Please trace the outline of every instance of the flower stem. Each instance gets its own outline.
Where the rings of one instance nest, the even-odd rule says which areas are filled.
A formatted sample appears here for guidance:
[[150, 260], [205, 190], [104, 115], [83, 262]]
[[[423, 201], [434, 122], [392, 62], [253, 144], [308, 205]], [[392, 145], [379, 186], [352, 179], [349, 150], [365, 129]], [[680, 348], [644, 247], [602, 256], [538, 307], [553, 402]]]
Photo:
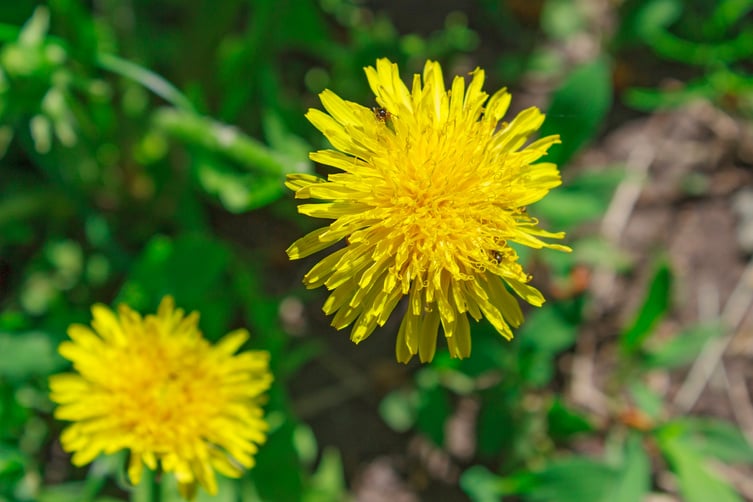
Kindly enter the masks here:
[[282, 178], [285, 172], [284, 167], [272, 150], [262, 143], [246, 135], [238, 129], [212, 120], [193, 113], [169, 108], [164, 108], [155, 112], [154, 119], [157, 126], [174, 137], [186, 143], [196, 145], [212, 152], [221, 154], [240, 165], [260, 174]]
[[176, 107], [186, 111], [193, 111], [194, 107], [185, 95], [181, 93], [178, 89], [164, 78], [154, 72], [127, 60], [121, 58], [112, 54], [101, 53], [96, 56], [96, 63], [100, 68], [130, 79], [140, 84]]
[[138, 484], [132, 489], [130, 500], [132, 502], [160, 502], [160, 487], [155, 472], [145, 467], [142, 474], [142, 478]]

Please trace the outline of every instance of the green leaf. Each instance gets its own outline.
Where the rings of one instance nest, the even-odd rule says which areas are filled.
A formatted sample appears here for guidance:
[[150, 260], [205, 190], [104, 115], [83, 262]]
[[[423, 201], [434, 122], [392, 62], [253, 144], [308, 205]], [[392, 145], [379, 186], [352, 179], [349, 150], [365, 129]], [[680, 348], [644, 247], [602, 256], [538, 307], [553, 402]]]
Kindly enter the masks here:
[[565, 319], [557, 309], [549, 305], [533, 312], [520, 329], [519, 337], [520, 349], [519, 361], [521, 378], [528, 384], [537, 387], [545, 386], [551, 379], [554, 371], [554, 359], [557, 354], [568, 348], [574, 343], [576, 335], [576, 328]]
[[451, 412], [451, 408], [447, 390], [436, 382], [429, 385], [423, 385], [419, 377], [418, 398], [418, 404], [416, 422], [416, 427], [437, 445], [441, 447], [444, 443], [444, 435], [445, 423]]
[[685, 365], [694, 360], [700, 353], [705, 344], [711, 339], [722, 334], [724, 330], [720, 325], [706, 325], [702, 326], [695, 326], [682, 331], [657, 347], [648, 347], [641, 363], [648, 368], [673, 368]]
[[555, 366], [555, 354], [551, 352], [541, 351], [533, 351], [531, 352], [521, 353], [520, 360], [520, 375], [525, 383], [534, 388], [542, 388], [549, 384], [554, 376]]
[[676, 421], [682, 425], [684, 431], [683, 438], [705, 457], [711, 457], [727, 463], [740, 463], [753, 464], [753, 447], [739, 429], [732, 424], [721, 420], [708, 418], [683, 418]]
[[577, 334], [575, 327], [564, 318], [557, 309], [551, 306], [546, 306], [532, 312], [519, 330], [521, 348], [552, 353], [558, 353], [570, 347], [574, 342]]
[[643, 500], [645, 495], [649, 492], [651, 483], [651, 466], [650, 461], [643, 447], [641, 435], [633, 434], [628, 439], [625, 446], [625, 456], [613, 492], [609, 498], [609, 502], [633, 502]]
[[569, 409], [559, 398], [555, 398], [547, 414], [549, 436], [556, 440], [566, 439], [572, 436], [580, 433], [593, 431], [593, 427], [584, 416]]
[[468, 496], [472, 502], [497, 502], [501, 500], [503, 495], [517, 493], [519, 489], [520, 484], [516, 478], [504, 478], [492, 473], [485, 467], [479, 465], [468, 468], [461, 476], [459, 482], [461, 488]]
[[418, 392], [399, 389], [389, 393], [381, 400], [378, 410], [380, 415], [384, 421], [389, 427], [398, 432], [406, 432], [415, 424], [418, 411]]
[[565, 40], [583, 31], [586, 24], [585, 17], [580, 6], [576, 3], [565, 0], [548, 0], [544, 4], [541, 14], [541, 26], [543, 31], [550, 37], [554, 39]]
[[[236, 259], [232, 265], [232, 292], [238, 300], [244, 314], [245, 323], [249, 326], [254, 328], [254, 338], [256, 347], [270, 352], [271, 360], [271, 370], [277, 378], [284, 379], [294, 376], [294, 368], [302, 359], [309, 356], [305, 353], [295, 355], [290, 349], [290, 338], [280, 325], [280, 301], [269, 294], [264, 282], [265, 276], [262, 269], [265, 265], [254, 259], [244, 260]], [[310, 350], [317, 350], [315, 346]]]
[[303, 493], [302, 469], [295, 445], [295, 432], [297, 428], [287, 404], [285, 392], [279, 384], [274, 384], [269, 392], [269, 402], [266, 407], [266, 419], [271, 428], [267, 441], [260, 447], [255, 459], [257, 464], [246, 475], [252, 479], [259, 494], [258, 500], [288, 502], [300, 501]]
[[633, 322], [622, 334], [620, 340], [622, 349], [628, 353], [636, 351], [651, 334], [653, 329], [669, 309], [671, 300], [672, 274], [667, 262], [663, 260], [657, 266], [642, 305]]
[[84, 483], [79, 481], [74, 482], [70, 482], [47, 487], [44, 487], [35, 499], [38, 502], [80, 502], [83, 500], [91, 500], [91, 498], [83, 495], [84, 491]]
[[225, 208], [233, 212], [246, 211], [267, 205], [282, 196], [285, 191], [283, 182], [285, 173], [293, 169], [303, 172], [310, 172], [310, 163], [303, 152], [305, 147], [301, 140], [281, 129], [281, 125], [270, 116], [267, 121], [270, 136], [284, 148], [284, 153], [269, 148], [257, 140], [244, 134], [240, 129], [202, 117], [194, 113], [172, 109], [160, 109], [154, 115], [154, 122], [160, 130], [190, 146], [194, 152], [194, 171], [199, 184], [207, 193], [217, 196]]
[[676, 426], [670, 426], [661, 429], [657, 437], [659, 446], [677, 477], [680, 492], [684, 501], [689, 502], [742, 502], [742, 498], [734, 491], [732, 487], [710, 471], [702, 454], [678, 432]]
[[525, 501], [544, 502], [612, 502], [612, 497], [620, 494], [620, 476], [617, 470], [600, 461], [580, 456], [571, 456], [551, 461], [544, 469], [534, 472], [524, 471], [505, 477], [500, 477], [489, 472], [486, 468], [475, 466], [465, 471], [460, 480], [461, 487], [474, 502], [500, 501], [504, 495], [521, 495]]
[[737, 24], [747, 14], [753, 9], [753, 1], [749, 0], [721, 0], [716, 3], [716, 8], [708, 20], [704, 25], [710, 36], [718, 36]]
[[584, 193], [572, 190], [567, 186], [550, 192], [546, 197], [536, 203], [532, 209], [536, 214], [540, 215], [553, 227], [559, 229], [568, 229], [587, 221], [599, 219], [604, 215], [607, 205], [596, 193]]
[[0, 443], [0, 486], [7, 486], [20, 480], [25, 474], [27, 459], [18, 449]]
[[679, 0], [645, 0], [633, 5], [624, 15], [616, 38], [620, 43], [628, 43], [634, 40], [649, 41], [657, 34], [661, 32], [679, 18], [683, 11], [683, 3]]
[[528, 425], [527, 416], [520, 411], [520, 404], [523, 398], [520, 385], [506, 388], [498, 384], [482, 394], [482, 406], [478, 417], [477, 430], [477, 442], [480, 456], [490, 458], [499, 458], [501, 454], [509, 454], [517, 461], [520, 453], [516, 451], [516, 441], [526, 441], [529, 436], [524, 429]]
[[49, 11], [46, 6], [39, 6], [34, 11], [32, 16], [23, 27], [19, 35], [19, 44], [29, 46], [41, 45], [48, 31], [50, 18]]
[[154, 308], [164, 295], [170, 294], [174, 296], [177, 307], [187, 310], [198, 310], [201, 315], [201, 325], [208, 337], [213, 339], [222, 334], [227, 327], [233, 304], [229, 301], [227, 289], [225, 285], [230, 276], [228, 268], [230, 253], [224, 243], [202, 234], [192, 234], [180, 237], [174, 240], [163, 236], [156, 236], [148, 242], [141, 254], [132, 266], [128, 279], [122, 288], [116, 302], [126, 303], [133, 308], [139, 310]]
[[631, 267], [631, 257], [623, 250], [614, 244], [599, 236], [581, 238], [571, 244], [573, 251], [572, 255], [576, 262], [595, 267], [605, 267], [619, 272], [626, 271]]
[[303, 463], [309, 465], [313, 464], [317, 457], [319, 452], [318, 444], [313, 430], [307, 424], [298, 424], [295, 428], [293, 436], [293, 440], [296, 452]]
[[531, 213], [544, 219], [553, 227], [567, 229], [590, 220], [598, 219], [603, 216], [612, 200], [612, 195], [617, 187], [625, 178], [625, 169], [617, 167], [606, 167], [598, 170], [590, 170], [568, 180], [565, 185], [550, 193], [531, 207]]
[[286, 167], [286, 172], [307, 173], [312, 171], [312, 164], [308, 157], [309, 152], [312, 150], [312, 146], [307, 142], [287, 129], [280, 115], [268, 110], [263, 116], [263, 126], [266, 140], [273, 149], [273, 153], [279, 157], [280, 163]]
[[723, 63], [729, 64], [747, 59], [753, 54], [753, 27], [744, 27], [734, 38], [715, 43], [696, 43], [679, 37], [668, 31], [662, 31], [653, 36], [651, 46], [658, 55], [667, 59], [681, 62], [692, 65], [705, 66], [711, 66]]
[[5, 378], [17, 381], [26, 380], [33, 376], [46, 376], [64, 365], [63, 360], [57, 355], [55, 347], [50, 337], [44, 333], [38, 332], [29, 332], [17, 334], [0, 333], [0, 354], [5, 354], [0, 359], [0, 379]]
[[345, 500], [345, 484], [342, 461], [339, 452], [332, 448], [326, 448], [323, 453], [317, 471], [310, 477], [309, 486], [303, 497], [303, 502], [328, 502], [332, 501]]
[[627, 105], [640, 110], [651, 111], [657, 109], [677, 108], [690, 102], [702, 99], [714, 100], [718, 93], [705, 76], [703, 78], [686, 82], [679, 88], [665, 89], [641, 88], [631, 88], [626, 91], [623, 96], [624, 101]]
[[236, 170], [219, 156], [207, 154], [206, 152], [197, 152], [194, 157], [193, 171], [200, 186], [208, 194], [216, 197], [225, 209], [232, 213], [240, 213], [263, 207], [277, 200], [284, 192], [284, 186], [279, 179], [265, 176], [257, 176], [248, 172]]
[[442, 366], [450, 368], [456, 368], [469, 378], [478, 377], [489, 372], [497, 371], [501, 367], [505, 367], [506, 363], [515, 357], [509, 347], [500, 342], [499, 335], [489, 323], [479, 323], [473, 327], [473, 338], [472, 357], [461, 360], [449, 358], [448, 352], [439, 351], [431, 365], [438, 368]]
[[660, 418], [664, 410], [664, 399], [639, 380], [629, 381], [628, 388], [629, 392], [633, 400], [638, 408], [649, 417], [655, 420]]
[[535, 474], [535, 480], [526, 493], [526, 500], [546, 502], [556, 501], [561, 502], [611, 502], [611, 493], [618, 479], [618, 471], [600, 461], [594, 460], [586, 457], [572, 456], [551, 462], [545, 469]]
[[612, 90], [611, 75], [608, 60], [599, 58], [576, 69], [567, 78], [562, 85], [554, 94], [544, 122], [540, 131], [541, 137], [553, 134], [559, 134], [563, 144], [552, 147], [545, 160], [562, 166], [568, 162], [576, 152], [595, 136], [612, 103]]

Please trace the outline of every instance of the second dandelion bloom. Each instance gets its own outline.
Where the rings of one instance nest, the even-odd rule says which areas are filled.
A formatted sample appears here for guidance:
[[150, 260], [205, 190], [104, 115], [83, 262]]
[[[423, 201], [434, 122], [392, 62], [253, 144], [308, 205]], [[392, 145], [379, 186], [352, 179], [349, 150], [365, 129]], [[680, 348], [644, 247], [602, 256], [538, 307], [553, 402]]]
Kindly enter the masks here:
[[218, 493], [215, 471], [231, 477], [239, 477], [245, 468], [252, 468], [259, 443], [265, 442], [267, 427], [261, 406], [272, 379], [269, 369], [269, 354], [264, 351], [250, 351], [234, 354], [248, 338], [246, 330], [235, 330], [213, 346], [205, 340], [198, 328], [198, 313], [186, 314], [175, 307], [171, 296], [161, 302], [157, 314], [143, 317], [126, 306], [121, 306], [117, 315], [104, 305], [94, 305], [92, 326], [72, 325], [68, 331], [71, 341], [61, 344], [60, 353], [72, 362], [75, 372], [52, 376], [50, 383], [52, 400], [59, 405], [54, 414], [57, 418], [74, 422], [61, 435], [62, 447], [73, 454], [72, 462], [78, 466], [85, 465], [101, 455], [130, 449], [129, 478], [135, 484], [140, 482], [144, 465], [153, 470], [159, 467], [175, 475], [181, 494], [186, 498], [193, 498], [197, 486], [201, 485], [211, 494]]
[[561, 183], [556, 164], [537, 162], [559, 138], [556, 134], [528, 143], [545, 118], [536, 107], [527, 108], [508, 122], [502, 122], [512, 97], [503, 88], [490, 97], [483, 91], [484, 71], [475, 69], [468, 85], [462, 76], [456, 76], [447, 90], [439, 63], [427, 61], [422, 75], [415, 74], [409, 88], [400, 78], [397, 65], [383, 58], [365, 72], [379, 107], [371, 108], [347, 101], [326, 89], [320, 96], [325, 112], [313, 109], [305, 115], [336, 149], [312, 152], [311, 159], [341, 170], [325, 179], [306, 174], [290, 175], [287, 184], [299, 199], [315, 199], [323, 202], [300, 204], [300, 213], [334, 221], [294, 242], [287, 251], [291, 259], [303, 258], [345, 239], [345, 245], [320, 261], [303, 278], [308, 288], [323, 286], [332, 291], [323, 308], [327, 314], [334, 314], [332, 325], [340, 330], [352, 324], [351, 339], [357, 344], [386, 322], [404, 296], [409, 298], [396, 340], [396, 359], [405, 363], [417, 354], [423, 363], [434, 357], [440, 324], [452, 356], [462, 358], [471, 355], [470, 317], [477, 321], [484, 317], [507, 339], [513, 338], [511, 328], [519, 326], [524, 318], [515, 295], [538, 307], [545, 301], [519, 263], [512, 244], [569, 251], [568, 247], [546, 241], [565, 237], [542, 229], [525, 210]]

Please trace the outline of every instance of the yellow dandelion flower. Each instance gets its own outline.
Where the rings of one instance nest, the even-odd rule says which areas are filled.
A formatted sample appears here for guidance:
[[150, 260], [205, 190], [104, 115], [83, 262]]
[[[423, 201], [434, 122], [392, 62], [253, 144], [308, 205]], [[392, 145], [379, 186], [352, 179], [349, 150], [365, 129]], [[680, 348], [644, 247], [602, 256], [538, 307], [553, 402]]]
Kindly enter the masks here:
[[198, 483], [213, 495], [218, 491], [214, 470], [231, 477], [239, 477], [245, 468], [252, 468], [258, 445], [265, 441], [267, 428], [261, 405], [273, 378], [269, 372], [269, 354], [264, 351], [250, 351], [234, 354], [248, 338], [247, 330], [234, 330], [213, 346], [204, 339], [198, 328], [198, 312], [185, 316], [183, 310], [175, 309], [172, 297], [164, 297], [156, 314], [143, 317], [126, 306], [120, 306], [117, 315], [104, 305], [94, 305], [91, 327], [75, 324], [67, 330], [72, 341], [62, 343], [58, 351], [72, 362], [75, 373], [56, 375], [50, 378], [51, 399], [59, 405], [55, 411], [55, 418], [74, 422], [61, 434], [63, 449], [73, 453], [72, 462], [79, 467], [88, 463], [102, 453], [111, 454], [124, 449], [130, 450], [129, 477], [134, 484], [139, 484], [144, 464], [155, 471], [160, 463], [162, 470], [175, 474], [182, 496], [193, 498]]
[[570, 251], [564, 246], [545, 242], [542, 238], [564, 238], [564, 233], [547, 233], [525, 209], [562, 182], [555, 164], [535, 163], [560, 137], [554, 134], [524, 145], [545, 119], [536, 107], [527, 108], [509, 122], [500, 122], [509, 106], [511, 95], [503, 88], [490, 97], [483, 91], [484, 71], [476, 68], [467, 87], [464, 78], [457, 75], [446, 90], [440, 64], [428, 60], [421, 75], [414, 75], [410, 90], [400, 79], [397, 65], [380, 58], [375, 65], [364, 70], [379, 107], [369, 108], [344, 100], [328, 89], [319, 95], [327, 113], [312, 108], [305, 116], [338, 149], [312, 152], [310, 159], [342, 170], [325, 179], [305, 174], [289, 175], [287, 185], [298, 199], [317, 199], [327, 202], [299, 205], [299, 213], [335, 221], [295, 241], [286, 251], [291, 259], [303, 258], [346, 238], [345, 245], [319, 262], [303, 278], [307, 288], [325, 287], [332, 291], [323, 308], [339, 330], [353, 323], [351, 338], [357, 344], [386, 322], [402, 297], [408, 296], [407, 309], [397, 334], [396, 353], [398, 361], [407, 362], [417, 353], [422, 363], [433, 360], [440, 323], [452, 357], [469, 357], [471, 349], [469, 316], [477, 321], [484, 317], [507, 339], [513, 338], [510, 326], [518, 327], [524, 318], [513, 292], [531, 304], [539, 306], [545, 301], [540, 292], [528, 284], [531, 279], [523, 270], [510, 243]]

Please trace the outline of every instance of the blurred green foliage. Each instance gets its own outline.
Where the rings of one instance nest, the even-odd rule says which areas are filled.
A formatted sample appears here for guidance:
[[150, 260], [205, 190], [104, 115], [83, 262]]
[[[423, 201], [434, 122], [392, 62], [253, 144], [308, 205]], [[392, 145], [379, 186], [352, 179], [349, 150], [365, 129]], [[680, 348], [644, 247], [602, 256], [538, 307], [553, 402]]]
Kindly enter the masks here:
[[753, 75], [749, 62], [753, 54], [753, 22], [749, 15], [753, 9], [753, 2], [746, 0], [721, 0], [717, 2], [666, 0], [636, 0], [625, 2], [620, 28], [614, 39], [615, 46], [621, 49], [646, 47], [657, 57], [668, 62], [686, 65], [682, 73], [687, 76], [684, 82], [678, 79], [668, 80], [662, 88], [634, 88], [627, 93], [626, 101], [633, 106], [644, 109], [674, 107], [703, 97], [721, 106], [750, 116], [753, 112]]
[[[0, 364], [0, 501], [71, 501], [154, 500], [179, 500], [171, 479], [129, 487], [124, 474], [124, 454], [98, 459], [86, 470], [71, 468], [56, 442], [62, 425], [52, 420], [45, 379], [67, 366], [55, 350], [70, 322], [87, 322], [92, 303], [127, 303], [137, 310], [152, 310], [164, 294], [172, 294], [181, 308], [200, 310], [202, 330], [212, 340], [238, 325], [250, 327], [253, 347], [270, 350], [276, 380], [267, 407], [271, 436], [258, 455], [256, 467], [242, 480], [223, 480], [217, 500], [326, 501], [347, 499], [349, 469], [335, 448], [320, 448], [313, 431], [296, 416], [289, 389], [304, 365], [319, 356], [323, 344], [293, 337], [280, 316], [281, 303], [291, 297], [320, 304], [290, 271], [282, 250], [312, 222], [298, 219], [281, 183], [286, 173], [314, 170], [306, 154], [325, 142], [302, 117], [325, 86], [366, 105], [371, 102], [361, 68], [386, 55], [407, 72], [419, 71], [426, 58], [439, 59], [449, 68], [487, 67], [491, 86], [525, 86], [527, 79], [554, 83], [543, 134], [560, 134], [564, 143], [549, 156], [564, 169], [568, 183], [530, 210], [572, 236], [573, 255], [536, 254], [520, 249], [522, 259], [539, 264], [561, 290], [545, 307], [529, 314], [514, 343], [503, 344], [488, 325], [475, 326], [473, 357], [459, 362], [440, 352], [431, 365], [414, 370], [405, 384], [389, 388], [374, 411], [397, 433], [417, 432], [439, 447], [446, 445], [446, 425], [459, 399], [470, 397], [479, 403], [474, 455], [459, 482], [472, 501], [490, 501], [512, 496], [534, 501], [637, 501], [656, 488], [652, 475], [663, 461], [674, 474], [684, 501], [742, 500], [706, 461], [753, 464], [753, 451], [737, 429], [721, 420], [671, 416], [664, 402], [644, 383], [649, 372], [685, 366], [724, 328], [714, 325], [693, 327], [659, 343], [653, 330], [672, 305], [673, 273], [660, 258], [641, 307], [618, 335], [619, 362], [608, 379], [615, 416], [599, 421], [564, 400], [557, 361], [575, 345], [589, 299], [573, 278], [585, 267], [629, 268], [631, 264], [607, 243], [579, 230], [604, 214], [624, 172], [618, 165], [570, 175], [567, 167], [584, 147], [598, 138], [617, 106], [626, 104], [644, 110], [673, 106], [701, 96], [745, 116], [753, 111], [753, 80], [748, 63], [753, 52], [752, 1], [628, 0], [621, 5], [614, 37], [601, 41], [598, 55], [575, 64], [553, 47], [581, 35], [590, 22], [580, 3], [557, 0], [534, 2], [471, 1], [470, 13], [451, 9], [420, 17], [387, 2], [382, 8], [344, 0], [106, 1], [91, 5], [77, 0], [20, 1], [0, 3]], [[590, 436], [605, 445], [600, 456], [571, 453], [568, 444]], [[669, 82], [643, 80], [668, 62], [682, 75]], [[629, 62], [629, 86], [621, 86], [615, 69]], [[434, 22], [430, 29], [405, 29]]]

